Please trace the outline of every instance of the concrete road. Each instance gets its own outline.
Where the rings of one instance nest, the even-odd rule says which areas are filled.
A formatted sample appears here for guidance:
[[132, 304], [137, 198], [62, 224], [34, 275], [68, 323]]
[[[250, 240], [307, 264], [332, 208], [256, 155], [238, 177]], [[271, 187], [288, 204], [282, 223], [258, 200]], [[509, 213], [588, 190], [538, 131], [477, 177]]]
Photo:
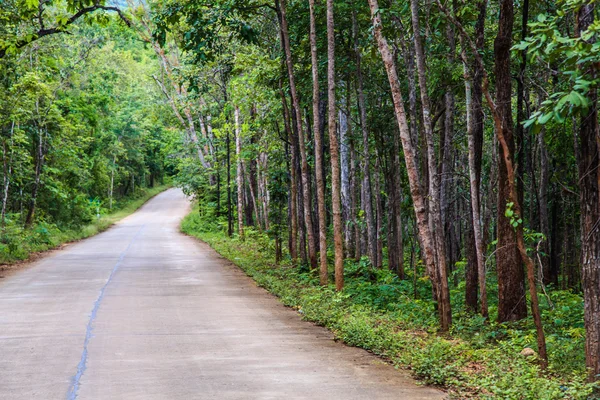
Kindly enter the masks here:
[[253, 281], [205, 245], [179, 233], [179, 222], [189, 209], [189, 203], [180, 190], [172, 189], [157, 196], [137, 212], [104, 233], [54, 252], [0, 280], [0, 399], [111, 399], [144, 400], [163, 399], [440, 399], [444, 394], [430, 388], [416, 386], [406, 374], [393, 369], [365, 351], [334, 342], [329, 331], [304, 321], [293, 311], [282, 306], [275, 298], [256, 286]]

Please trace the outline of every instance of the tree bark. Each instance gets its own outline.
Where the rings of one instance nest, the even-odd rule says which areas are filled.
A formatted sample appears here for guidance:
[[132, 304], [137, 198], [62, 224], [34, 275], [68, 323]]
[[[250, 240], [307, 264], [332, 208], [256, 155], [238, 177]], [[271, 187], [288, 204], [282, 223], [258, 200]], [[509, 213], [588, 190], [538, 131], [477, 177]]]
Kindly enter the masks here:
[[[25, 222], [25, 226], [29, 227], [33, 224], [36, 208], [37, 201], [37, 197], [41, 181], [41, 177], [44, 163], [44, 153], [43, 130], [39, 123], [37, 128], [38, 134], [36, 150], [36, 155], [35, 174], [32, 189], [30, 202]], [[36, 106], [37, 109], [37, 103]]]
[[496, 104], [501, 122], [502, 134], [506, 143], [506, 150], [501, 143], [498, 168], [499, 174], [498, 191], [497, 232], [498, 240], [496, 256], [498, 281], [498, 322], [521, 320], [527, 316], [527, 309], [524, 284], [524, 273], [515, 231], [509, 218], [505, 216], [507, 205], [511, 200], [510, 186], [516, 182], [511, 182], [506, 164], [507, 158], [512, 164], [515, 147], [512, 129], [513, 125], [511, 101], [512, 95], [510, 49], [512, 45], [512, 36], [514, 17], [514, 11], [513, 0], [500, 0], [500, 16], [498, 32], [494, 45], [496, 88]]
[[[584, 319], [586, 330], [585, 350], [586, 354], [586, 365], [589, 369], [589, 377], [591, 381], [597, 380], [600, 373], [600, 231], [599, 227], [600, 215], [600, 130], [598, 125], [597, 98], [597, 93], [595, 89], [588, 94], [590, 105], [586, 112], [581, 116], [579, 128], [579, 136], [580, 140], [579, 175], [581, 222], [581, 236], [582, 248], [581, 253], [582, 275], [584, 298]], [[595, 22], [595, 4], [591, 3], [582, 6], [578, 12], [576, 29], [578, 36]], [[591, 71], [592, 76], [596, 73]]]
[[[480, 301], [480, 311], [483, 318], [488, 318], [488, 312], [483, 233], [481, 229], [481, 198], [480, 193], [482, 158], [484, 126], [484, 118], [482, 104], [482, 84], [483, 72], [480, 65], [476, 61], [473, 65], [472, 96], [467, 106], [468, 155], [470, 190], [470, 216], [472, 241], [469, 240], [476, 256], [468, 263], [467, 290], [467, 304], [477, 310], [477, 282], [479, 287]], [[487, 6], [487, 0], [479, 0], [478, 5], [478, 18], [476, 26], [476, 45], [478, 50], [483, 50], [484, 46], [485, 21]], [[464, 64], [465, 71], [470, 67]], [[476, 292], [473, 300], [472, 291]], [[468, 77], [465, 84], [469, 83]]]
[[297, 246], [298, 242], [297, 205], [297, 181], [295, 165], [296, 163], [294, 147], [293, 132], [290, 126], [290, 115], [283, 89], [280, 86], [280, 94], [281, 96], [284, 121], [284, 126], [287, 138], [292, 148], [290, 150], [290, 180], [289, 203], [290, 219], [289, 250], [293, 265], [297, 264], [298, 250]]
[[323, 170], [323, 144], [321, 140], [320, 119], [320, 96], [316, 33], [316, 27], [314, 13], [315, 0], [309, 0], [310, 24], [311, 64], [312, 69], [313, 91], [313, 130], [315, 145], [315, 169], [317, 193], [317, 198], [319, 225], [320, 273], [320, 284], [325, 286], [328, 282], [327, 249], [327, 223], [325, 201], [325, 186]]
[[418, 12], [419, 8], [418, 0], [411, 0], [411, 11], [418, 77], [421, 96], [423, 122], [427, 149], [427, 157], [429, 176], [428, 194], [429, 202], [429, 223], [433, 241], [436, 269], [436, 285], [438, 306], [443, 314], [443, 319], [450, 321], [451, 317], [449, 292], [447, 276], [447, 261], [442, 218], [440, 207], [440, 177], [437, 170], [433, 132], [433, 127], [426, 75], [426, 63], [424, 49], [420, 35], [420, 29]]
[[281, 28], [281, 32], [283, 39], [286, 62], [290, 86], [290, 89], [297, 128], [298, 145], [301, 161], [301, 174], [303, 198], [304, 221], [306, 229], [308, 248], [308, 255], [311, 268], [317, 268], [317, 263], [315, 245], [313, 233], [312, 221], [310, 213], [310, 188], [308, 176], [309, 172], [308, 167], [303, 130], [300, 104], [296, 88], [292, 57], [291, 52], [286, 13], [286, 0], [280, 0]]
[[377, 235], [375, 217], [373, 208], [371, 177], [370, 145], [369, 142], [369, 132], [367, 128], [367, 119], [366, 108], [363, 85], [364, 85], [361, 65], [362, 57], [358, 43], [358, 31], [356, 17], [356, 11], [353, 14], [353, 27], [355, 40], [354, 45], [356, 60], [357, 93], [357, 97], [359, 112], [359, 118], [361, 129], [363, 145], [363, 157], [362, 170], [363, 174], [362, 187], [364, 195], [364, 200], [361, 205], [365, 213], [365, 219], [367, 231], [367, 253], [372, 266], [378, 265], [377, 254]]
[[236, 176], [237, 190], [237, 211], [238, 233], [241, 240], [244, 240], [244, 226], [243, 222], [244, 204], [244, 190], [243, 167], [243, 161], [241, 155], [241, 137], [240, 114], [240, 110], [238, 106], [235, 106], [234, 114], [235, 122], [236, 146], [237, 172]]
[[[382, 33], [381, 18], [377, 0], [369, 0], [374, 33], [377, 43], [386, 71], [391, 90], [394, 106], [395, 115], [399, 128], [409, 181], [411, 197], [412, 197], [417, 221], [417, 228], [424, 252], [424, 256], [428, 272], [433, 281], [437, 281], [435, 253], [433, 236], [430, 229], [424, 196], [420, 184], [416, 154], [407, 121], [402, 98], [401, 88], [396, 69], [395, 62], [386, 39]], [[445, 304], [438, 308], [441, 328], [444, 331], [448, 330], [451, 324], [451, 314], [449, 309], [444, 309]]]
[[339, 149], [336, 128], [336, 116], [335, 77], [335, 43], [334, 20], [334, 0], [327, 0], [327, 32], [328, 54], [328, 67], [327, 71], [328, 81], [328, 124], [330, 147], [330, 156], [332, 176], [332, 200], [333, 222], [335, 265], [335, 278], [336, 290], [341, 291], [344, 285], [343, 244], [342, 219], [341, 210], [341, 193]]

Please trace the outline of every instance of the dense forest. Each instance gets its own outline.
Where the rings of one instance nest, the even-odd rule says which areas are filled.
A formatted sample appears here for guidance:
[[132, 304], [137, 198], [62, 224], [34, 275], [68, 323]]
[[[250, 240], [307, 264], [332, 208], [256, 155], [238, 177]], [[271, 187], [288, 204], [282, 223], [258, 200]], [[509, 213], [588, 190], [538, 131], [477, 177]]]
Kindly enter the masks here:
[[[17, 252], [23, 238], [37, 241], [46, 230], [83, 225], [139, 188], [154, 187], [170, 176], [200, 203], [196, 224], [222, 233], [241, 245], [254, 242], [287, 274], [301, 274], [313, 285], [348, 294], [379, 313], [396, 307], [417, 310], [419, 322], [410, 327], [469, 342], [473, 349], [492, 348], [518, 359], [520, 349], [532, 351], [524, 384], [534, 394], [520, 395], [506, 389], [516, 382], [472, 383], [468, 392], [507, 398], [587, 398], [600, 374], [600, 132], [597, 109], [600, 9], [589, 0], [530, 1], [364, 0], [187, 1], [109, 2], [94, 0], [7, 0], [0, 9], [0, 123], [2, 147], [2, 212], [0, 252]], [[427, 378], [432, 383], [454, 386], [467, 379], [441, 369]]]

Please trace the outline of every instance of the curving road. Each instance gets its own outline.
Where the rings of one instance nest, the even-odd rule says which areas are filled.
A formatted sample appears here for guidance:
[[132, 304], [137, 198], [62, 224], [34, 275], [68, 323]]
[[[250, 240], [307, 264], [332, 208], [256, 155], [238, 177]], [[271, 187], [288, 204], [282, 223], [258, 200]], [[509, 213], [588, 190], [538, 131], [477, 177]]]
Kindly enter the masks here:
[[276, 299], [255, 285], [252, 280], [205, 245], [179, 233], [179, 221], [189, 210], [189, 203], [180, 190], [172, 189], [157, 196], [135, 213], [104, 233], [54, 252], [0, 280], [0, 399], [108, 399], [146, 400], [159, 399], [442, 399], [444, 394], [430, 388], [416, 386], [410, 378], [366, 352], [334, 342], [327, 330], [302, 321], [295, 312], [282, 306]]

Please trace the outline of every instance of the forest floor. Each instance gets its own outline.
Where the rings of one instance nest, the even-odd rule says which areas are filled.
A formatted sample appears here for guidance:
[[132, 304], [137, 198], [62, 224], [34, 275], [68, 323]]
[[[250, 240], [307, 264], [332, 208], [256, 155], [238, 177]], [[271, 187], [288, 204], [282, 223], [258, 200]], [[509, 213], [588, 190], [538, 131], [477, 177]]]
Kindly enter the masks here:
[[126, 198], [114, 204], [113, 211], [100, 216], [92, 222], [82, 226], [66, 227], [60, 227], [52, 224], [38, 223], [30, 229], [23, 229], [20, 224], [12, 225], [8, 224], [4, 231], [0, 231], [0, 279], [24, 265], [44, 256], [50, 251], [60, 249], [69, 244], [92, 236], [104, 231], [117, 222], [134, 212], [155, 196], [171, 187], [171, 184], [165, 184], [142, 190], [138, 190], [134, 198]]
[[157, 196], [136, 212], [101, 234], [52, 253], [0, 282], [0, 344], [3, 350], [0, 359], [0, 398], [5, 399], [125, 399], [136, 400], [205, 398], [210, 399], [388, 399], [435, 400], [444, 398], [445, 394], [433, 388], [416, 385], [412, 378], [364, 350], [346, 346], [335, 341], [328, 330], [305, 321], [293, 310], [282, 305], [276, 298], [260, 288], [237, 267], [221, 257], [207, 245], [179, 232], [180, 221], [190, 210], [189, 201], [179, 189], [171, 189]]
[[[410, 370], [414, 376], [425, 383], [442, 387], [454, 398], [548, 399], [589, 399], [593, 388], [585, 383], [586, 375], [583, 353], [582, 299], [578, 294], [556, 290], [542, 296], [542, 307], [550, 357], [550, 368], [542, 372], [535, 356], [520, 354], [527, 348], [535, 348], [535, 329], [530, 318], [514, 323], [495, 323], [494, 299], [490, 305], [491, 322], [464, 310], [464, 288], [453, 288], [454, 324], [450, 333], [440, 334], [433, 305], [429, 299], [431, 290], [428, 280], [410, 275], [408, 270], [408, 280], [400, 280], [387, 269], [373, 269], [365, 259], [358, 262], [346, 260], [344, 292], [336, 293], [332, 285], [324, 287], [319, 285], [318, 273], [301, 267], [291, 267], [289, 257], [277, 266], [274, 261], [274, 241], [267, 234], [246, 228], [244, 241], [226, 236], [223, 225], [208, 209], [196, 209], [182, 222], [182, 231], [203, 240], [219, 253], [240, 267], [260, 285], [280, 298], [282, 303], [297, 310], [305, 319], [326, 327], [342, 342], [371, 351], [398, 367]], [[491, 274], [489, 285], [493, 300], [495, 283]]]

